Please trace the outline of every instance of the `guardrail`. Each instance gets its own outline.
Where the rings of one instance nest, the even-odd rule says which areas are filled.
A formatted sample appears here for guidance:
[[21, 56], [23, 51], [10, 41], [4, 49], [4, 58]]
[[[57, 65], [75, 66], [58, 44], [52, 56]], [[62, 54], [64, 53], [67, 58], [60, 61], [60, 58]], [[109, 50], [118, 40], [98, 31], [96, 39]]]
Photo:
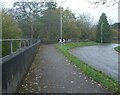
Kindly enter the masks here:
[[[18, 86], [21, 82], [21, 81], [29, 68], [29, 67], [33, 61], [34, 58], [36, 54], [40, 44], [40, 41], [36, 40], [38, 41], [33, 40], [35, 41], [31, 41], [31, 44], [29, 39], [29, 42], [28, 39], [17, 39], [18, 41], [24, 41], [26, 42], [23, 42], [24, 44], [24, 46], [22, 47], [22, 42], [20, 47], [21, 48], [23, 49], [20, 50], [13, 53], [12, 49], [13, 47], [12, 42], [13, 41], [16, 41], [16, 39], [14, 39], [13, 38], [11, 42], [10, 39], [8, 41], [10, 41], [11, 48], [11, 54], [8, 56], [3, 57], [2, 60], [2, 93], [15, 93], [17, 90]], [[27, 48], [23, 48], [23, 47], [26, 47], [27, 45]], [[3, 40], [3, 41], [7, 41], [7, 40]]]
[[[0, 41], [2, 41], [2, 46], [3, 48], [2, 48], [3, 50], [7, 48], [7, 54], [6, 54], [5, 55], [3, 54], [3, 56], [2, 57], [9, 55], [17, 51], [17, 50], [21, 50], [21, 49], [28, 47], [38, 41], [38, 40], [35, 39], [2, 39], [2, 40], [0, 40]], [[14, 48], [15, 48], [15, 51]], [[16, 44], [18, 44], [16, 45]], [[4, 51], [3, 52], [4, 52]]]

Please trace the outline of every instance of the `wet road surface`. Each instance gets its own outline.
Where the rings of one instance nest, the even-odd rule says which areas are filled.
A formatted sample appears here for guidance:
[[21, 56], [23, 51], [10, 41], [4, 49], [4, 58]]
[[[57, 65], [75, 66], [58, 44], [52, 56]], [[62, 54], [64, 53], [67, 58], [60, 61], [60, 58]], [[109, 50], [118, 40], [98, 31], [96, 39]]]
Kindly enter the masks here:
[[19, 93], [109, 93], [109, 91], [105, 89], [99, 84], [98, 84], [92, 80], [91, 80], [83, 74], [82, 74], [78, 68], [71, 63], [56, 49], [55, 49], [53, 45], [43, 45], [39, 50], [37, 55], [36, 56], [35, 60], [32, 65], [30, 69], [28, 74], [27, 75], [20, 88]]
[[114, 47], [119, 46], [116, 44], [104, 44], [100, 45], [93, 46], [81, 47], [75, 48], [69, 51], [71, 52], [71, 53], [79, 58], [91, 66], [103, 72], [117, 80], [118, 80], [118, 51], [117, 53], [114, 49]]

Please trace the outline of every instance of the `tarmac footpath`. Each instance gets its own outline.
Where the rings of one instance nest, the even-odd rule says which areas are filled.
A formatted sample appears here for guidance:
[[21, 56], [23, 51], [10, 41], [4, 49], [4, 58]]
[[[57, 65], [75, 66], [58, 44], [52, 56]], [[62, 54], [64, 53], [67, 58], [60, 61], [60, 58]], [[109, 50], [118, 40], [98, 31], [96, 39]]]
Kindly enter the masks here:
[[111, 92], [101, 86], [102, 85], [98, 84], [94, 81], [90, 79], [79, 71], [81, 70], [77, 68], [73, 63], [69, 62], [69, 60], [63, 56], [61, 52], [58, 51], [54, 46], [55, 45], [44, 45], [42, 46], [41, 46], [30, 69], [29, 70], [28, 74], [27, 74], [25, 79], [22, 83], [20, 88], [19, 93], [104, 93], [104, 95], [109, 95], [110, 93]]

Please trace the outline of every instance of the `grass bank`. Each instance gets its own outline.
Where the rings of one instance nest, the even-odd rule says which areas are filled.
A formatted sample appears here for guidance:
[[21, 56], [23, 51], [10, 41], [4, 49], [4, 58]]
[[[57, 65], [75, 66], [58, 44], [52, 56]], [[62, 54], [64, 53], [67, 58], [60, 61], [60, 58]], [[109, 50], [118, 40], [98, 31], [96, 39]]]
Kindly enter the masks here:
[[120, 53], [120, 46], [116, 47], [114, 49]]
[[80, 68], [81, 71], [85, 74], [91, 79], [95, 81], [103, 86], [107, 89], [108, 89], [114, 93], [119, 93], [118, 86], [118, 82], [114, 80], [110, 77], [103, 73], [97, 70], [96, 70], [90, 66], [85, 63], [86, 62], [81, 61], [81, 60], [70, 53], [69, 54], [69, 50], [76, 47], [85, 46], [97, 45], [97, 43], [93, 42], [77, 42], [75, 43], [68, 43], [62, 46], [62, 47], [61, 49], [60, 45], [55, 45], [55, 47], [59, 49], [64, 55], [65, 56], [73, 63], [79, 68]]

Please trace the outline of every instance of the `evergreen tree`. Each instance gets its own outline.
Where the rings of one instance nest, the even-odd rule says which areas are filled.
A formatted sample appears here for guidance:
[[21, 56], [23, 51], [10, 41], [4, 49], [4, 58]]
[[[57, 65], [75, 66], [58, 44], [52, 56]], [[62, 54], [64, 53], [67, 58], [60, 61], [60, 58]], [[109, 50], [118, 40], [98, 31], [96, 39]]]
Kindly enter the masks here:
[[[100, 44], [101, 40], [102, 38], [102, 43], [107, 43], [111, 42], [111, 35], [110, 26], [107, 20], [107, 17], [105, 13], [101, 13], [103, 14], [101, 15], [97, 26], [96, 41], [97, 42], [99, 42]], [[101, 32], [102, 30], [102, 34], [101, 36]]]

